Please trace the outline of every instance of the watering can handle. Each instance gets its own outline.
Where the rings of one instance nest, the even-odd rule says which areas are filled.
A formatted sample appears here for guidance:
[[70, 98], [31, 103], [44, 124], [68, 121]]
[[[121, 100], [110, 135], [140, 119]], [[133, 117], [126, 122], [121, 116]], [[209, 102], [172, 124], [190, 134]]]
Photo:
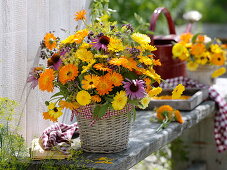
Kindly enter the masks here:
[[[176, 34], [174, 22], [173, 21], [170, 13], [167, 9], [163, 7], [158, 7], [160, 8], [156, 8], [153, 13], [150, 21], [150, 30], [154, 32], [155, 31], [156, 23], [157, 20], [161, 12], [162, 13], [165, 15], [165, 16], [167, 20], [169, 29], [169, 33], [172, 34]], [[150, 36], [152, 41], [153, 43], [153, 35]]]

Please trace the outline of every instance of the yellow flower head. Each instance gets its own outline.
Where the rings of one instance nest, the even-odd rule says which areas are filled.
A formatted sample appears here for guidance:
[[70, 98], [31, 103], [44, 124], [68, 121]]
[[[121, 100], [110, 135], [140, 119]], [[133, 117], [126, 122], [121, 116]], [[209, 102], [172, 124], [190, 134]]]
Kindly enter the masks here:
[[76, 96], [76, 99], [79, 104], [83, 106], [90, 104], [91, 100], [91, 96], [87, 91], [83, 90], [81, 91], [79, 91]]
[[112, 104], [113, 109], [116, 110], [122, 110], [125, 106], [127, 103], [127, 96], [125, 91], [120, 91], [119, 93], [118, 91], [113, 99]]
[[80, 47], [78, 48], [82, 48], [87, 49], [91, 47], [92, 46], [88, 43], [84, 43], [86, 42], [82, 43]]
[[122, 42], [121, 39], [117, 39], [117, 38], [110, 37], [110, 41], [107, 47], [108, 47], [108, 50], [115, 52], [119, 52], [124, 50], [124, 47]]
[[141, 48], [144, 52], [144, 50], [152, 51], [156, 51], [158, 49], [156, 47], [149, 44], [143, 44], [142, 43]]
[[150, 58], [146, 56], [138, 56], [139, 60], [139, 62], [144, 63], [146, 65], [152, 65], [153, 63], [153, 59]]
[[88, 49], [81, 48], [83, 49], [78, 49], [75, 54], [75, 57], [78, 58], [83, 61], [89, 63], [91, 59], [92, 60], [94, 57], [94, 56], [92, 52], [87, 50]]
[[221, 47], [222, 46], [220, 46], [217, 44], [211, 44], [210, 46], [211, 52], [216, 53], [222, 53], [223, 51]]
[[212, 73], [211, 77], [214, 78], [218, 77], [222, 75], [226, 72], [226, 68], [224, 67], [222, 67], [216, 70]]
[[189, 53], [186, 47], [181, 43], [177, 43], [173, 46], [172, 50], [173, 56], [178, 57], [182, 60], [186, 60], [189, 56]]
[[138, 33], [133, 33], [131, 36], [131, 37], [133, 40], [141, 45], [149, 44], [151, 42], [150, 37], [144, 34]]
[[48, 106], [48, 112], [44, 112], [43, 115], [44, 119], [49, 119], [54, 122], [56, 122], [59, 117], [63, 114], [62, 109], [61, 107], [57, 107], [54, 105], [56, 104], [51, 102]]
[[148, 95], [141, 100], [140, 101], [140, 102], [142, 106], [139, 108], [143, 109], [147, 108], [151, 100], [151, 99]]
[[172, 93], [172, 99], [176, 100], [174, 99], [180, 99], [180, 98], [182, 94], [185, 89], [185, 87], [181, 84], [180, 84], [176, 86]]
[[154, 97], [161, 93], [162, 92], [162, 88], [161, 87], [157, 87], [152, 89], [148, 92], [149, 97]]
[[81, 20], [85, 20], [86, 18], [85, 14], [86, 16], [86, 10], [82, 10], [80, 11], [75, 13], [75, 18], [74, 18], [76, 21]]
[[198, 63], [194, 62], [188, 62], [186, 65], [188, 70], [193, 71], [197, 70], [198, 66], [199, 66]]

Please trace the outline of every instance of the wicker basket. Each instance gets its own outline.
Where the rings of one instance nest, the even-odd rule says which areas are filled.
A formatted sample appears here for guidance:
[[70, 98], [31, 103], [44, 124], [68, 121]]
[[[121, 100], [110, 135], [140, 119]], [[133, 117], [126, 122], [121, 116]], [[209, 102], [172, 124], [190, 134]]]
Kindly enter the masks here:
[[91, 112], [88, 114], [92, 114], [91, 113], [93, 106], [91, 105], [81, 108], [79, 114], [76, 114], [77, 121], [78, 121], [80, 136], [81, 143], [81, 147], [84, 151], [88, 152], [107, 153], [112, 153], [119, 152], [127, 148], [131, 123], [129, 119], [128, 114], [132, 114], [132, 108], [133, 106], [128, 104], [125, 108], [119, 111], [115, 111], [108, 109], [106, 115], [110, 115], [106, 118], [104, 118], [100, 120], [95, 120], [95, 121], [91, 126], [92, 119], [88, 119], [84, 113]]

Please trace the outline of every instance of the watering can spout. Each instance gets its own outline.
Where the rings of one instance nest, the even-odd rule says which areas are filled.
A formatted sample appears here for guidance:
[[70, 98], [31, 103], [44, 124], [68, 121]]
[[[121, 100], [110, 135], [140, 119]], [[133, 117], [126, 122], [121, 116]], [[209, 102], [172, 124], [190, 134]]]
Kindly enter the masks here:
[[192, 31], [192, 27], [193, 23], [198, 21], [202, 18], [202, 14], [197, 11], [188, 11], [190, 12], [186, 12], [183, 16], [184, 19], [189, 22], [187, 26], [186, 25], [186, 29], [185, 32], [188, 33], [186, 32], [190, 32]]

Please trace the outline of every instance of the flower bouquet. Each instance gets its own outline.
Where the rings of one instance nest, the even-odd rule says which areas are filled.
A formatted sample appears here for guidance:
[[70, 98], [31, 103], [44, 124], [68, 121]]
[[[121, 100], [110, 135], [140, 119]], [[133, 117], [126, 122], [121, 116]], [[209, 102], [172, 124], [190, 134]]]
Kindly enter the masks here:
[[[123, 25], [119, 28], [116, 22], [111, 22], [108, 20], [109, 16], [105, 15], [90, 24], [86, 24], [86, 11], [83, 10], [75, 13], [75, 21], [82, 20], [86, 27], [81, 30], [76, 30], [73, 34], [62, 40], [51, 32], [47, 33], [41, 43], [41, 58], [47, 60], [47, 64], [36, 67], [30, 73], [28, 81], [32, 83], [33, 88], [37, 85], [41, 91], [53, 92], [55, 88], [59, 90], [51, 97], [50, 101], [46, 101], [47, 111], [42, 114], [44, 118], [56, 122], [63, 113], [62, 110], [65, 108], [72, 110], [72, 116], [76, 115], [78, 121], [83, 149], [88, 151], [97, 152], [113, 152], [123, 150], [127, 144], [128, 130], [119, 130], [113, 131], [118, 127], [129, 127], [129, 122], [128, 116], [135, 112], [135, 107], [146, 108], [150, 101], [150, 97], [156, 95], [155, 88], [152, 88], [153, 83], [161, 81], [161, 77], [155, 73], [153, 66], [160, 65], [159, 60], [155, 60], [151, 52], [157, 49], [150, 44], [150, 38], [146, 35], [134, 31], [130, 24]], [[113, 140], [116, 140], [123, 145], [117, 148], [117, 142]], [[117, 137], [122, 135], [124, 139]], [[110, 134], [114, 135], [112, 138]]]
[[185, 33], [180, 36], [180, 41], [174, 45], [172, 50], [173, 56], [187, 62], [187, 67], [188, 73], [187, 71], [188, 77], [189, 77], [193, 79], [198, 80], [205, 84], [212, 84], [212, 79], [210, 78], [215, 78], [225, 73], [226, 71], [225, 67], [220, 67], [225, 65], [226, 63], [226, 46], [221, 43], [218, 39], [213, 39], [213, 40], [205, 35], [199, 34], [198, 34]]

